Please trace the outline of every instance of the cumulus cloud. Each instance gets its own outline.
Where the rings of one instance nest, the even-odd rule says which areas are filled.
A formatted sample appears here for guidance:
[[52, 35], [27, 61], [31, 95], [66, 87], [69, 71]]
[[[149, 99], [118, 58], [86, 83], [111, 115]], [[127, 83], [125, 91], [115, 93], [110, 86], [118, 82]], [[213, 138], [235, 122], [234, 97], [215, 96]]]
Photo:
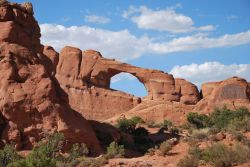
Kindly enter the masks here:
[[123, 12], [122, 16], [127, 19], [131, 19], [136, 24], [138, 28], [154, 30], [171, 32], [172, 33], [182, 33], [189, 32], [197, 30], [198, 31], [211, 31], [215, 29], [216, 28], [212, 25], [207, 25], [200, 27], [194, 27], [194, 22], [191, 17], [187, 16], [184, 15], [175, 11], [174, 8], [168, 8], [164, 10], [152, 10], [148, 8], [145, 6], [140, 6], [139, 8], [133, 7], [135, 6], [130, 6], [129, 9]]
[[230, 47], [250, 43], [250, 30], [248, 31], [235, 34], [226, 34], [222, 36], [218, 37], [210, 37], [205, 34], [201, 33], [189, 36], [181, 37], [177, 37], [170, 40], [169, 41], [157, 42], [147, 36], [143, 36], [137, 37], [127, 30], [116, 31], [112, 31], [103, 29], [98, 29], [87, 26], [76, 26], [66, 27], [61, 25], [47, 24], [40, 24], [42, 36], [41, 40], [43, 44], [50, 45], [54, 47], [58, 52], [63, 46], [69, 45], [77, 47], [83, 50], [92, 49], [100, 51], [105, 57], [110, 58], [115, 58], [124, 61], [137, 58], [145, 54], [159, 54], [164, 55], [175, 52], [191, 51], [194, 50], [210, 48], [226, 47]]
[[218, 81], [226, 79], [233, 76], [243, 77], [249, 81], [250, 79], [250, 64], [236, 64], [226, 65], [219, 62], [206, 62], [202, 64], [193, 64], [173, 67], [170, 73], [174, 75], [174, 77], [183, 78], [194, 83], [200, 87], [202, 83], [213, 81]]
[[97, 29], [87, 26], [76, 26], [66, 27], [61, 25], [45, 24], [40, 25], [41, 29], [42, 36], [41, 40], [44, 44], [53, 46], [58, 52], [62, 47], [68, 45], [77, 47], [83, 50], [92, 49], [100, 51], [105, 57], [110, 58], [114, 58], [125, 61], [125, 60], [134, 59], [141, 56], [145, 51], [145, 45], [147, 46], [150, 41], [148, 37], [144, 36], [139, 38], [133, 35], [127, 30], [116, 31], [112, 31], [101, 29]]
[[111, 20], [108, 18], [103, 16], [93, 15], [86, 15], [85, 17], [85, 21], [88, 22], [94, 23], [105, 24], [110, 22]]
[[197, 34], [195, 35], [176, 38], [170, 41], [161, 43], [150, 43], [149, 47], [152, 52], [160, 54], [172, 53], [173, 52], [188, 51], [202, 49], [210, 48], [229, 47], [250, 43], [250, 30], [248, 31], [235, 34], [226, 34], [222, 36], [218, 37], [209, 37], [205, 34]]

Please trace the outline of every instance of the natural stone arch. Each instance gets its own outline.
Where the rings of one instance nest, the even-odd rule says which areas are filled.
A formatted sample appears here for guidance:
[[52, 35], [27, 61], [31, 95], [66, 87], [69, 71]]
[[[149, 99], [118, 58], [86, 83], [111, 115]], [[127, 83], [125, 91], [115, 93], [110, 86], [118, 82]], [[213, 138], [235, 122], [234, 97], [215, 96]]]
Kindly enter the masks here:
[[[119, 91], [123, 91], [124, 92], [135, 96], [140, 97], [142, 98], [147, 96], [148, 95], [148, 91], [143, 82], [140, 81], [137, 77], [130, 73], [125, 72], [121, 72], [114, 75], [110, 78], [110, 84], [109, 88], [112, 89]], [[129, 83], [133, 82], [133, 87], [138, 88], [137, 89], [137, 91], [141, 92], [142, 90], [143, 94], [135, 93], [137, 92], [133, 91], [133, 88], [130, 90], [126, 90], [125, 86], [124, 85], [122, 89], [118, 88], [115, 87], [115, 86], [119, 81], [119, 84], [118, 85], [125, 80]], [[116, 78], [117, 76], [118, 80], [116, 82]], [[131, 88], [129, 85], [128, 88]], [[120, 78], [122, 79], [119, 79]], [[113, 81], [115, 82], [112, 82]]]

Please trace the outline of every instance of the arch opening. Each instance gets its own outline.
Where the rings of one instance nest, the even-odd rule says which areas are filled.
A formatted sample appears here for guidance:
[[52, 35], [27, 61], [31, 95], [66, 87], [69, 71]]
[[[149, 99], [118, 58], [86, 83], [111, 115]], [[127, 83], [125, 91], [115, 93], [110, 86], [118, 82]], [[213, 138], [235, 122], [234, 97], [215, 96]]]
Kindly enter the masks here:
[[148, 95], [147, 89], [145, 88], [144, 84], [139, 81], [138, 78], [129, 73], [123, 72], [122, 72], [113, 76], [110, 81], [110, 88], [115, 90], [122, 91], [126, 93], [128, 93], [138, 97], [144, 97]]

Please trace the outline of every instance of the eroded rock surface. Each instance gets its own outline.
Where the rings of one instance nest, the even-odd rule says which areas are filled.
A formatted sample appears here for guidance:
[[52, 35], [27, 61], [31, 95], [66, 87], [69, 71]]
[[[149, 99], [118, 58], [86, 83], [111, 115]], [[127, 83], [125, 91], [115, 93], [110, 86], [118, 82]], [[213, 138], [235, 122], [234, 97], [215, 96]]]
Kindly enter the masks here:
[[32, 5], [28, 3], [20, 4], [6, 2], [1, 4], [0, 9], [0, 75], [1, 79], [0, 84], [0, 103], [1, 119], [0, 124], [1, 142], [6, 143], [14, 143], [17, 149], [29, 149], [44, 136], [56, 132], [62, 132], [69, 143], [83, 142], [92, 148], [92, 154], [101, 152], [100, 145], [90, 124], [78, 113], [69, 106], [66, 100], [60, 97], [62, 91], [53, 76], [53, 72], [55, 72], [55, 64], [57, 64], [58, 55], [54, 50], [49, 47], [45, 47], [40, 44], [40, 30], [38, 25], [33, 16], [33, 12]]
[[195, 109], [197, 111], [206, 112], [204, 113], [210, 112], [215, 108], [221, 108], [225, 106], [229, 108], [234, 110], [241, 107], [245, 107], [249, 109], [250, 109], [250, 88], [249, 84], [245, 79], [237, 77], [233, 77], [219, 82], [206, 83], [202, 85], [202, 89], [201, 90], [203, 98], [196, 106]]

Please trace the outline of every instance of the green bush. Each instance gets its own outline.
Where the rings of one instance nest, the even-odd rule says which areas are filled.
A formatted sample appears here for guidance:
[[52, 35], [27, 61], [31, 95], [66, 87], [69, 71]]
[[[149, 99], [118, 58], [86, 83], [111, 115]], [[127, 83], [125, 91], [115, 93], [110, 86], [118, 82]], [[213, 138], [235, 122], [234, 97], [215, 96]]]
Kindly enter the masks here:
[[243, 108], [238, 109], [233, 111], [226, 108], [221, 108], [223, 109], [214, 109], [216, 110], [208, 115], [200, 114], [192, 112], [187, 114], [187, 122], [196, 128], [201, 128], [210, 127], [219, 130], [225, 129], [227, 130], [228, 129], [233, 130], [231, 129], [237, 130], [250, 131], [250, 113], [247, 109]]
[[161, 156], [163, 156], [168, 155], [171, 150], [172, 150], [172, 146], [169, 141], [164, 141], [164, 142], [160, 144], [159, 149], [160, 152], [159, 152]]
[[198, 160], [202, 158], [202, 151], [199, 147], [198, 145], [193, 145], [195, 146], [190, 147], [188, 151], [189, 155], [193, 156], [194, 158]]
[[170, 134], [173, 135], [178, 135], [180, 131], [177, 127], [171, 127], [170, 130]]
[[217, 109], [213, 112], [210, 115], [210, 119], [214, 127], [221, 129], [225, 128], [231, 124], [233, 124], [233, 122], [237, 122], [242, 121], [246, 118], [248, 119], [250, 118], [250, 114], [248, 110], [244, 108], [241, 108], [237, 110], [233, 111], [226, 108], [222, 108], [224, 109]]
[[177, 165], [179, 167], [197, 167], [198, 165], [198, 161], [195, 157], [191, 156], [186, 156], [182, 159], [180, 159]]
[[187, 121], [191, 124], [195, 126], [197, 128], [204, 128], [210, 126], [210, 120], [208, 116], [204, 114], [199, 114], [195, 112], [191, 112], [187, 114]]
[[172, 122], [168, 120], [164, 120], [163, 123], [163, 127], [168, 129], [169, 128], [173, 126], [173, 123]]
[[159, 123], [155, 123], [154, 121], [150, 121], [146, 122], [146, 123], [149, 128], [161, 128], [163, 125]]
[[241, 130], [246, 132], [250, 132], [250, 117], [248, 116], [247, 116], [242, 119], [235, 119], [231, 120], [227, 128], [227, 129], [232, 130], [240, 131]]
[[190, 136], [194, 139], [201, 140], [208, 138], [209, 134], [209, 129], [207, 128], [203, 128], [205, 129], [196, 129], [198, 130], [194, 129], [192, 132], [192, 136]]
[[2, 150], [0, 150], [0, 162], [2, 167], [6, 167], [9, 164], [10, 165], [14, 163], [16, 161], [20, 159], [20, 158], [17, 153], [14, 147], [10, 145], [5, 145], [4, 149]]
[[216, 167], [224, 167], [224, 166], [228, 167], [233, 165], [234, 164], [238, 164], [238, 165], [246, 162], [249, 161], [250, 157], [250, 151], [249, 147], [245, 146], [241, 144], [237, 144], [232, 147], [232, 148], [221, 143], [216, 143], [211, 146], [203, 151], [202, 155], [202, 159]]
[[130, 120], [134, 122], [136, 124], [140, 124], [145, 123], [143, 119], [141, 117], [135, 116], [130, 119]]
[[64, 138], [63, 134], [59, 133], [55, 133], [55, 134], [48, 136], [44, 142], [40, 142], [38, 146], [39, 147], [34, 147], [32, 151], [29, 155], [25, 160], [20, 160], [16, 162], [14, 166], [18, 166], [33, 167], [55, 167], [57, 158], [59, 158], [59, 151], [61, 148], [62, 147], [61, 142], [62, 142]]
[[125, 153], [125, 150], [123, 145], [119, 145], [115, 142], [111, 142], [113, 143], [110, 143], [109, 147], [107, 147], [107, 155], [106, 153], [107, 158], [115, 158], [124, 157]]
[[108, 163], [108, 159], [107, 161], [106, 157], [102, 156], [102, 157], [95, 158], [83, 157], [80, 159], [80, 163], [79, 166], [86, 167], [99, 167], [104, 165]]
[[117, 128], [126, 133], [132, 134], [136, 127], [136, 124], [138, 124], [130, 119], [128, 119], [124, 118], [124, 119], [119, 120], [116, 126]]
[[237, 143], [239, 144], [235, 144], [232, 149], [233, 155], [235, 155], [231, 158], [233, 158], [233, 162], [239, 164], [240, 164], [250, 161], [250, 148], [248, 146], [241, 144]]
[[31, 167], [27, 165], [26, 160], [27, 159], [21, 159], [19, 160], [18, 160], [14, 162], [9, 164], [7, 167]]
[[232, 152], [229, 147], [221, 143], [217, 143], [215, 144], [214, 144], [208, 148], [204, 150], [203, 155], [203, 159], [207, 162], [211, 163], [211, 164], [216, 167], [220, 167], [227, 166], [225, 167], [232, 166], [232, 159], [231, 157], [233, 156]]
[[73, 145], [71, 151], [70, 150], [70, 155], [68, 159], [69, 159], [69, 162], [71, 162], [75, 160], [80, 157], [85, 156], [87, 156], [89, 154], [89, 150], [87, 146], [85, 145], [87, 144], [81, 143], [82, 144], [77, 143]]

